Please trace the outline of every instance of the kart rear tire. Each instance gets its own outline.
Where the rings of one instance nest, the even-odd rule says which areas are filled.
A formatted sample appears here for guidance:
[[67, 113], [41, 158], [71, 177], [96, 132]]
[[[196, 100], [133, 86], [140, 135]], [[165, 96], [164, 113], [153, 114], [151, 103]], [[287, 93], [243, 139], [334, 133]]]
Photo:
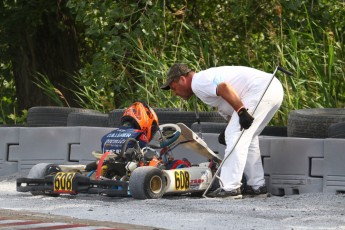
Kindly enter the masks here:
[[130, 177], [129, 182], [129, 189], [131, 194], [134, 199], [159, 199], [164, 195], [166, 186], [166, 179], [161, 170], [155, 167], [147, 166], [143, 166], [135, 169]]
[[[43, 178], [48, 175], [52, 175], [62, 171], [60, 167], [58, 165], [49, 163], [41, 163], [34, 165], [30, 170], [28, 176], [28, 178], [33, 179], [38, 179]], [[48, 193], [44, 191], [31, 191], [31, 194], [35, 196], [38, 195], [59, 196], [57, 195], [59, 194]]]

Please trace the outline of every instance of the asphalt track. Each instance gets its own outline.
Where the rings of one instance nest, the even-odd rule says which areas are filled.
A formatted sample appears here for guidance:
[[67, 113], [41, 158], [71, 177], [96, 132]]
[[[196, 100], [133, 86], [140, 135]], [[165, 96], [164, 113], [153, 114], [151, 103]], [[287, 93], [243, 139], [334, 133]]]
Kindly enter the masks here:
[[[8, 226], [10, 220], [17, 222], [24, 220], [48, 223], [50, 227], [40, 229], [173, 229], [208, 229], [212, 230], [223, 229], [284, 229], [291, 230], [302, 229], [314, 230], [345, 229], [345, 194], [313, 193], [279, 197], [275, 196], [264, 198], [250, 198], [239, 200], [231, 200], [196, 198], [185, 196], [171, 196], [156, 200], [136, 200], [132, 198], [115, 198], [96, 195], [84, 195], [52, 197], [40, 196], [33, 196], [29, 193], [20, 193], [15, 191], [15, 177], [0, 177], [0, 229], [22, 229]], [[51, 227], [52, 222], [61, 227], [57, 228]], [[29, 229], [27, 224], [25, 229]]]

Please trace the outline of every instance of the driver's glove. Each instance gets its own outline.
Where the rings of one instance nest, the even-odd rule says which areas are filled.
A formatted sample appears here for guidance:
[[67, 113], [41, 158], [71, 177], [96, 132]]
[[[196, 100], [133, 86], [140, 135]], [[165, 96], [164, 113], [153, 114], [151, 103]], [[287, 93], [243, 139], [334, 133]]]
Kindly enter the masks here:
[[238, 111], [239, 121], [239, 122], [241, 126], [241, 130], [246, 129], [248, 129], [251, 125], [253, 122], [254, 118], [248, 113], [247, 109], [243, 107], [244, 108], [242, 108]]

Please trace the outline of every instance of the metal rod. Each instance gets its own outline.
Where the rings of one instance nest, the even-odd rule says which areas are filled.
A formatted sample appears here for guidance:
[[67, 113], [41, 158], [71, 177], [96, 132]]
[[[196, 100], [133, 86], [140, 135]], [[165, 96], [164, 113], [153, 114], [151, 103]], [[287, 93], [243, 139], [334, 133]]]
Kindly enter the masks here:
[[202, 129], [200, 121], [200, 117], [197, 106], [197, 98], [195, 95], [194, 98], [195, 96], [194, 107], [197, 121], [198, 135], [201, 139], [203, 139], [202, 134]]

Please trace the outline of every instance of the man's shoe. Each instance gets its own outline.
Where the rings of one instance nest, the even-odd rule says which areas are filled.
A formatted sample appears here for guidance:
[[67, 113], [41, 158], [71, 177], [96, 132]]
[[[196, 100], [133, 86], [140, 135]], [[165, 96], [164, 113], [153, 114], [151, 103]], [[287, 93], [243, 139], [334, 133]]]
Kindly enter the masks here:
[[245, 197], [266, 197], [268, 196], [267, 189], [266, 185], [262, 185], [264, 186], [261, 186], [257, 189], [253, 189], [253, 187], [251, 186], [246, 186], [245, 190], [242, 192]]
[[216, 198], [221, 198], [238, 199], [242, 199], [242, 195], [240, 189], [240, 188], [235, 189], [230, 191], [227, 191], [222, 188], [219, 188], [214, 191], [206, 195], [209, 197]]

